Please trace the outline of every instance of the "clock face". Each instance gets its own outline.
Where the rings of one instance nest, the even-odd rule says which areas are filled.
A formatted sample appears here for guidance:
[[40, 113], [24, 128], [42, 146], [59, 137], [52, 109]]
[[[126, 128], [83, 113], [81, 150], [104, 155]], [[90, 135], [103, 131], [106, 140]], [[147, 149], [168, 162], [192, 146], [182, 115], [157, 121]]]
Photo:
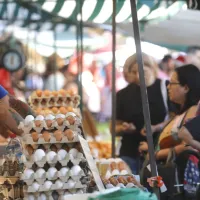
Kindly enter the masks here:
[[18, 51], [12, 50], [10, 50], [8, 51], [4, 54], [2, 58], [3, 66], [9, 71], [15, 71], [21, 68], [22, 66], [22, 58], [20, 54], [21, 53], [16, 52]]

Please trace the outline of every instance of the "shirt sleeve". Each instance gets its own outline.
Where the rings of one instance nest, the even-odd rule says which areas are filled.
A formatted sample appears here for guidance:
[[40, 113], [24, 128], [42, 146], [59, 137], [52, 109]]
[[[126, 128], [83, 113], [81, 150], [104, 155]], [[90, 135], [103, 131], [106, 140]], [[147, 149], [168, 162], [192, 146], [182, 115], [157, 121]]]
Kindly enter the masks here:
[[200, 116], [198, 116], [189, 121], [184, 125], [193, 137], [195, 140], [200, 141]]

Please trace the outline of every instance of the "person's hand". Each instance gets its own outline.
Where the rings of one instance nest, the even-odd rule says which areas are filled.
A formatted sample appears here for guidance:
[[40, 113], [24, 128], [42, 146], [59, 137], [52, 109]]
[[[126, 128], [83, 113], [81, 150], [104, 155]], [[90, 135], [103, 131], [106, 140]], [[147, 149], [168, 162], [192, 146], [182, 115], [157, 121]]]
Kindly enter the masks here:
[[140, 142], [139, 148], [138, 149], [140, 153], [145, 152], [149, 151], [148, 150], [148, 146], [147, 142]]
[[[155, 125], [153, 125], [151, 126], [152, 134], [156, 132], [157, 130], [157, 126]], [[142, 134], [140, 135], [146, 136], [146, 128], [143, 128], [140, 133]]]
[[133, 123], [129, 123], [126, 122], [122, 123], [122, 130], [125, 131], [132, 131], [136, 130], [136, 128], [134, 124]]

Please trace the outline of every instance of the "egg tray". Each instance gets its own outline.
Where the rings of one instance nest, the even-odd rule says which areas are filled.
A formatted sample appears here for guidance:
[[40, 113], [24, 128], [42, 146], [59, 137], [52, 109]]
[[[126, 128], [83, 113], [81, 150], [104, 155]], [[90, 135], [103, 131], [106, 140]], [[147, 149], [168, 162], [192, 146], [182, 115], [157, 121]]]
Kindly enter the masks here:
[[16, 184], [17, 180], [18, 182], [20, 178], [19, 177], [19, 176], [14, 177], [16, 176], [6, 176], [8, 177], [4, 176], [0, 176], [0, 185], [2, 185], [6, 182], [7, 182], [12, 185]]
[[38, 178], [35, 172], [34, 177], [30, 178], [31, 179], [26, 179], [24, 174], [22, 174], [21, 179], [22, 180], [27, 184], [25, 185], [31, 186], [35, 180], [37, 182], [41, 185], [43, 185], [45, 181], [49, 180], [50, 181], [54, 181], [59, 179], [61, 182], [66, 183], [70, 178], [74, 181], [78, 182], [79, 181], [84, 177], [86, 177], [86, 176], [82, 169], [80, 173], [78, 174], [80, 175], [75, 176], [71, 174], [71, 171], [68, 172], [66, 176], [62, 176], [62, 175], [59, 170], [53, 178], [47, 178], [48, 176], [47, 171], [46, 173], [42, 178]]
[[[58, 195], [59, 195], [58, 200], [65, 200], [69, 198], [67, 197], [69, 197], [76, 194], [82, 194], [86, 193], [86, 187], [81, 188], [69, 190], [60, 190], [56, 191]], [[29, 198], [29, 195], [33, 195], [34, 197], [34, 199], [30, 199], [33, 200], [38, 200], [38, 198], [40, 195], [41, 194], [46, 194], [44, 195], [48, 198], [45, 200], [56, 200], [53, 197], [53, 192], [55, 191], [46, 191], [42, 192], [30, 193], [25, 192], [24, 195], [24, 199], [22, 200], [30, 200]], [[69, 194], [65, 195], [65, 193], [66, 192]], [[81, 189], [81, 193], [80, 191]]]
[[45, 185], [41, 185], [38, 191], [33, 188], [32, 186], [28, 186], [26, 192], [29, 193], [43, 192], [52, 191], [56, 191], [74, 189], [78, 189], [87, 188], [87, 185], [80, 184], [82, 183], [79, 181], [77, 181], [73, 186], [68, 183], [64, 183], [63, 187], [61, 188], [57, 187], [56, 184], [51, 184], [53, 185], [49, 188], [48, 189], [43, 186]]
[[79, 134], [81, 134], [81, 130], [79, 128], [77, 131], [73, 131], [74, 133], [74, 139], [70, 141], [68, 140], [67, 136], [62, 135], [62, 139], [61, 141], [57, 141], [53, 133], [50, 133], [51, 139], [50, 137], [50, 141], [46, 142], [42, 136], [42, 134], [39, 134], [39, 138], [37, 142], [34, 142], [31, 135], [29, 134], [24, 135], [22, 139], [24, 144], [37, 145], [44, 144], [48, 145], [49, 144], [59, 144], [70, 143], [74, 143], [79, 142], [78, 135]]
[[77, 95], [72, 97], [71, 96], [67, 96], [65, 97], [61, 96], [55, 97], [45, 97], [47, 96], [39, 97], [32, 97], [29, 99], [30, 103], [30, 106], [33, 108], [39, 108], [37, 107], [44, 108], [53, 107], [70, 106], [76, 108], [79, 106], [80, 102], [80, 97], [81, 96]]

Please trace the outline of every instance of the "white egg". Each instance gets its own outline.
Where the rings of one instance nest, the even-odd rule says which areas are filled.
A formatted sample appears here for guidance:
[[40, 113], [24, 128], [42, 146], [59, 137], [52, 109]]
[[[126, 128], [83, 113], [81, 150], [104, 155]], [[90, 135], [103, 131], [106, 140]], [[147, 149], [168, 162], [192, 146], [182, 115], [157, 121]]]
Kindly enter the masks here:
[[108, 189], [114, 188], [115, 187], [111, 184], [107, 184], [106, 187]]
[[120, 173], [120, 175], [128, 175], [128, 174], [127, 170], [122, 170]]
[[76, 193], [79, 194], [83, 194], [85, 192], [81, 189], [79, 189], [79, 191], [78, 189]]
[[119, 184], [118, 182], [117, 187], [124, 188], [125, 188], [124, 184], [120, 183]]
[[70, 189], [74, 188], [76, 183], [76, 182], [71, 179], [67, 182], [69, 189]]
[[34, 154], [33, 158], [35, 162], [39, 162], [40, 161], [44, 158], [46, 154], [45, 153], [42, 149], [37, 149]]
[[38, 191], [40, 186], [37, 182], [35, 182], [32, 184], [32, 188], [33, 187], [35, 191]]
[[30, 122], [34, 121], [34, 117], [32, 115], [28, 115], [28, 117], [27, 115], [24, 121], [26, 127], [27, 126], [31, 123]]
[[47, 196], [43, 193], [39, 195], [38, 200], [47, 200]]
[[56, 117], [51, 114], [48, 114], [45, 118], [45, 120], [54, 120], [55, 118]]
[[55, 177], [57, 173], [57, 169], [53, 167], [52, 167], [48, 169], [47, 174], [47, 178], [50, 179], [51, 179]]
[[77, 157], [78, 151], [77, 149], [73, 148], [71, 150], [70, 148], [69, 154], [73, 156], [75, 159]]
[[76, 117], [76, 114], [72, 112], [68, 112], [65, 116], [66, 118], [70, 116]]
[[60, 189], [63, 187], [63, 182], [62, 181], [58, 179], [59, 180], [56, 180], [55, 184], [59, 190]]
[[58, 154], [58, 159], [59, 161], [64, 160], [67, 154], [67, 151], [63, 149], [62, 149], [58, 151], [57, 156]]
[[38, 120], [43, 121], [44, 120], [44, 116], [40, 115], [38, 115], [35, 119], [35, 121], [40, 121]]
[[41, 168], [37, 170], [36, 173], [36, 178], [43, 178], [46, 173], [44, 169]]
[[115, 169], [116, 170], [113, 170], [111, 174], [113, 175], [111, 176], [119, 175], [120, 174], [119, 170]]
[[27, 198], [29, 200], [36, 200], [35, 196], [33, 194], [29, 194]]
[[61, 114], [57, 114], [56, 117], [56, 119], [60, 119], [59, 118], [65, 119], [65, 115]]
[[71, 175], [74, 176], [78, 176], [80, 174], [82, 170], [80, 166], [78, 165], [76, 165], [72, 167], [71, 170]]
[[24, 172], [25, 179], [29, 179], [33, 178], [34, 174], [34, 171], [31, 169], [25, 169]]
[[60, 169], [60, 172], [61, 176], [64, 176], [62, 177], [66, 176], [69, 171], [69, 168], [65, 167], [64, 167]]
[[46, 190], [49, 190], [51, 188], [52, 184], [52, 182], [50, 181], [45, 181], [44, 185], [43, 185]]
[[46, 156], [48, 164], [49, 163], [56, 162], [57, 160], [57, 154], [53, 151], [49, 151], [51, 152], [48, 152]]
[[126, 188], [132, 188], [136, 186], [132, 183], [128, 183], [126, 186]]

